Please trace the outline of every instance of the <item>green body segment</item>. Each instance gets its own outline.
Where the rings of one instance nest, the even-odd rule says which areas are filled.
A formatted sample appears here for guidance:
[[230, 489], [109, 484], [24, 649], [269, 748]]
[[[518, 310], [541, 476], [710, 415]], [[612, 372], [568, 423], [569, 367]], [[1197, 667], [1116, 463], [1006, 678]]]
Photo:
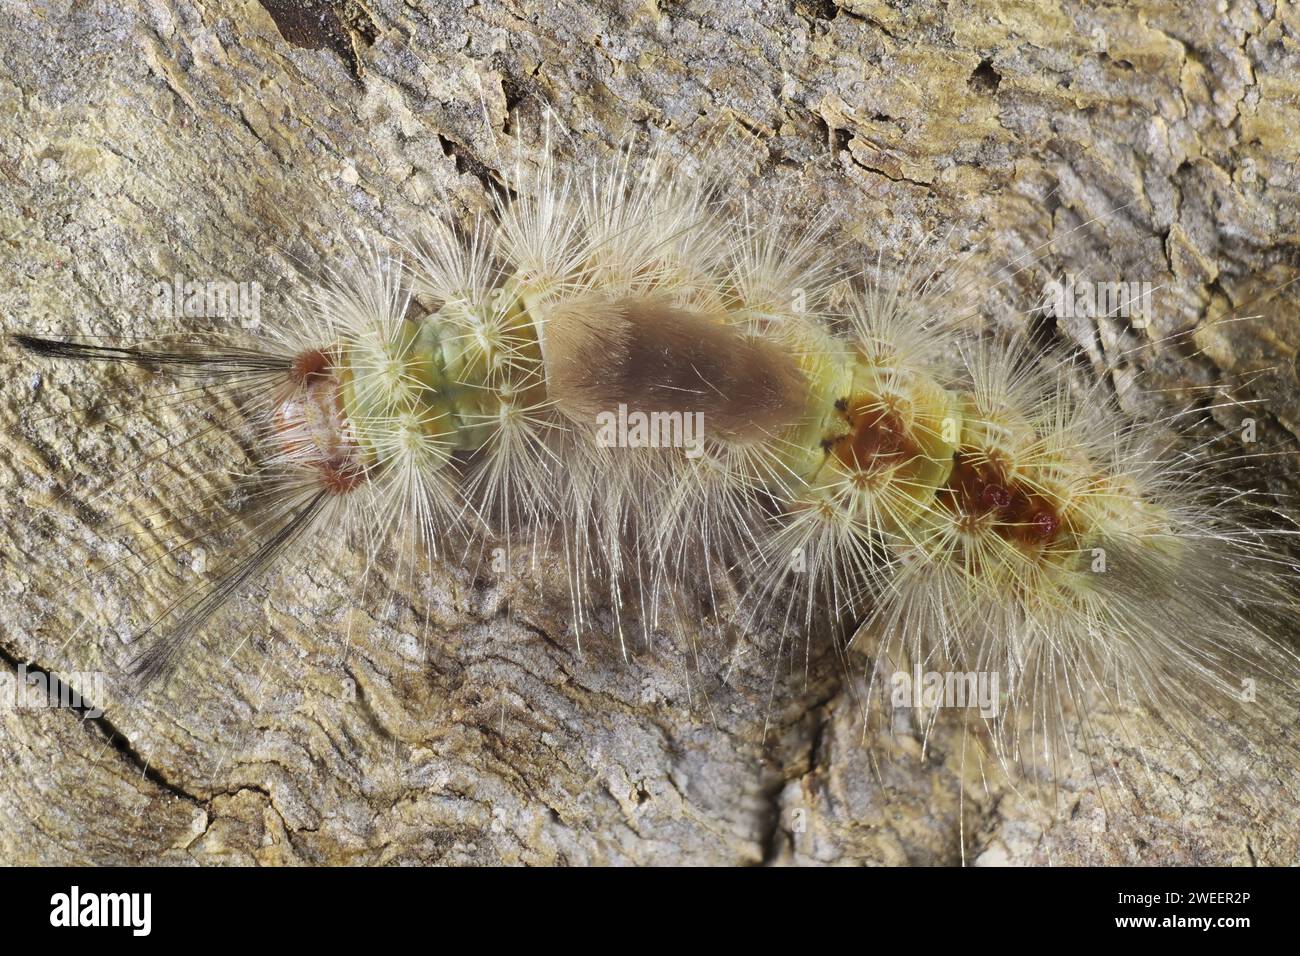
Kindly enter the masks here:
[[[806, 504], [822, 504], [853, 513], [870, 511], [883, 531], [897, 531], [921, 519], [952, 474], [953, 462], [964, 432], [960, 397], [920, 369], [881, 362], [812, 325], [803, 325], [790, 343], [808, 389], [805, 416], [772, 449], [779, 465], [794, 476], [795, 498]], [[873, 503], [886, 488], [889, 500], [886, 508]]]
[[486, 315], [452, 304], [421, 321], [404, 321], [385, 342], [349, 342], [343, 350], [344, 370], [341, 397], [346, 414], [371, 465], [384, 463], [395, 421], [418, 428], [426, 438], [437, 443], [447, 453], [476, 450], [490, 441], [502, 416], [524, 404], [538, 401], [542, 386], [539, 349], [532, 322], [518, 297], [504, 290], [497, 297], [508, 304]]
[[[436, 446], [443, 464], [456, 451], [474, 451], [490, 442], [504, 415], [546, 404], [544, 348], [535, 314], [543, 308], [536, 296], [507, 287], [498, 292], [491, 307], [476, 309], [450, 303], [422, 321], [405, 321], [385, 340], [350, 342], [343, 350], [342, 405], [369, 466], [383, 466], [394, 454], [419, 443]], [[882, 366], [809, 322], [786, 332], [790, 354], [805, 383], [806, 402], [797, 421], [765, 444], [764, 459], [750, 478], [765, 483], [778, 498], [842, 499], [875, 494], [882, 483], [892, 482], [890, 514], [895, 524], [915, 522], [950, 477], [963, 430], [960, 398], [923, 372]], [[409, 434], [410, 442], [394, 442], [394, 434]], [[770, 487], [773, 476], [781, 476], [782, 487]]]

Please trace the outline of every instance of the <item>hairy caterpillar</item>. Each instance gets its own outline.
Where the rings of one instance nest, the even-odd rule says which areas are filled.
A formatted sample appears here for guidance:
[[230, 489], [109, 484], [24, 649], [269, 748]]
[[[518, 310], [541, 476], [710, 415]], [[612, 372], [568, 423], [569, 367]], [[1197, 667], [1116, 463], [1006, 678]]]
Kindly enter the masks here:
[[587, 628], [592, 607], [608, 605], [621, 641], [626, 613], [648, 631], [687, 594], [698, 598], [726, 574], [742, 582], [747, 625], [776, 621], [779, 640], [837, 623], [872, 662], [868, 706], [890, 670], [992, 671], [1005, 675], [993, 746], [1009, 761], [1057, 760], [1062, 716], [1092, 693], [1142, 701], [1195, 746], [1206, 710], [1228, 709], [1243, 677], [1294, 687], [1295, 656], [1273, 636], [1295, 626], [1294, 570], [1279, 550], [1242, 518], [1230, 497], [1195, 478], [1196, 460], [1159, 452], [1159, 439], [1118, 413], [1096, 388], [1080, 387], [1060, 360], [1028, 342], [978, 339], [964, 328], [972, 310], [960, 278], [934, 279], [919, 268], [892, 278], [877, 270], [842, 283], [816, 232], [782, 232], [719, 216], [707, 188], [675, 177], [661, 158], [638, 166], [631, 159], [591, 177], [546, 164], [531, 187], [468, 235], [435, 218], [412, 243], [402, 263], [372, 248], [260, 341], [221, 347], [92, 345], [19, 335], [18, 344], [39, 355], [160, 367], [238, 388], [257, 431], [249, 495], [262, 516], [213, 582], [183, 594], [150, 629], [132, 672], [141, 688], [167, 674], [188, 642], [236, 594], [308, 538], [342, 529], [476, 564], [497, 551], [560, 554], [572, 592], [575, 635]]

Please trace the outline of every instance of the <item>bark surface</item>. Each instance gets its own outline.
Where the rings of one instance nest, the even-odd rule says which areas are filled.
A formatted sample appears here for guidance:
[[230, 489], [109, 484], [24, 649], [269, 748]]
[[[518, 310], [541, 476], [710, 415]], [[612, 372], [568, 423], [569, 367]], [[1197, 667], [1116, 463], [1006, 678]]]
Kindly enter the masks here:
[[[571, 156], [610, 158], [629, 137], [666, 146], [687, 174], [720, 162], [761, 212], [783, 205], [836, 218], [832, 234], [863, 257], [932, 232], [980, 249], [973, 261], [1003, 280], [990, 296], [992, 321], [1021, 326], [1053, 277], [1151, 282], [1151, 325], [1061, 316], [1042, 330], [1074, 345], [1122, 389], [1138, 374], [1158, 410], [1203, 402], [1230, 440], [1254, 416], [1273, 491], [1294, 494], [1300, 414], [1300, 299], [1293, 288], [1254, 299], [1293, 276], [1300, 228], [1300, 25], [1293, 4], [1144, 0], [1130, 4], [811, 0], [777, 3], [527, 0], [431, 2], [0, 0], [0, 321], [4, 328], [124, 337], [153, 332], [154, 284], [176, 275], [262, 283], [264, 317], [287, 308], [297, 267], [320, 271], [355, 254], [355, 230], [400, 237], [431, 204], [448, 202], [466, 222], [537, 148], [545, 103]], [[923, 749], [915, 727], [864, 741], [851, 679], [829, 650], [774, 652], [760, 635], [717, 643], [667, 637], [623, 656], [614, 637], [571, 641], [562, 585], [541, 574], [511, 585], [436, 566], [419, 589], [379, 567], [359, 595], [365, 553], [329, 540], [236, 606], [164, 690], [129, 707], [111, 683], [80, 686], [93, 710], [0, 706], [0, 861], [11, 863], [767, 863], [1296, 863], [1300, 839], [1294, 765], [1278, 750], [1223, 755], [1234, 785], [1191, 770], [1175, 751], [1148, 747], [1141, 716], [1101, 714], [1096, 724], [1133, 796], [1116, 804], [1083, 770], [1064, 773], [1056, 806], [1022, 794], [963, 757], [961, 719], [942, 722]], [[117, 406], [141, 387], [142, 373], [34, 363], [6, 343], [0, 409], [8, 449], [0, 458], [0, 669], [16, 684], [35, 673], [116, 674], [132, 653], [126, 642], [207, 559], [197, 546], [165, 554], [163, 575], [87, 574], [125, 556], [119, 525], [157, 549], [162, 519], [191, 520], [161, 495], [168, 469], [197, 469], [159, 454], [158, 436], [197, 427], [193, 407], [162, 402]], [[204, 468], [243, 463], [246, 453], [215, 403], [198, 407]], [[1260, 699], [1273, 720], [1295, 727], [1296, 701]], [[191, 481], [196, 493], [224, 494], [219, 472]], [[1235, 310], [1260, 320], [1215, 323]]]

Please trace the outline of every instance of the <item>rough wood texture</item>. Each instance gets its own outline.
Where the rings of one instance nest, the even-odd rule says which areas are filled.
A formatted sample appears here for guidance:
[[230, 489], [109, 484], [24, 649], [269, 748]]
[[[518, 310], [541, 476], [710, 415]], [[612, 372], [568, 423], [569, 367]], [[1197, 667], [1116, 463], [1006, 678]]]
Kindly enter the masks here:
[[[368, 46], [356, 4], [333, 4], [322, 33], [287, 41], [259, 2], [9, 0], [0, 5], [0, 306], [4, 327], [119, 335], [148, 333], [152, 283], [176, 274], [264, 283], [263, 314], [284, 308], [294, 263], [339, 263], [352, 228], [397, 236], [443, 195], [468, 216], [536, 145], [541, 102], [553, 106], [571, 154], [608, 156], [630, 135], [667, 143], [687, 171], [717, 158], [698, 151], [722, 131], [732, 179], [764, 208], [789, 200], [840, 215], [835, 230], [867, 255], [930, 230], [986, 240], [986, 262], [1026, 267], [1000, 289], [1001, 320], [1016, 324], [1053, 275], [1149, 281], [1157, 288], [1147, 332], [1117, 321], [1061, 320], [1057, 328], [1124, 384], [1140, 363], [1172, 408], [1197, 396], [1192, 387], [1230, 383], [1237, 398], [1262, 400], [1261, 441], [1292, 451], [1300, 425], [1297, 294], [1275, 295], [1252, 321], [1163, 344], [1288, 277], [1299, 244], [1300, 26], [1293, 4], [1146, 0], [1130, 5], [852, 0], [781, 3], [368, 0], [377, 36]], [[1057, 812], [962, 763], [960, 723], [939, 727], [924, 762], [913, 731], [865, 743], [838, 663], [825, 651], [774, 658], [764, 638], [693, 648], [666, 639], [624, 661], [610, 638], [572, 646], [550, 580], [507, 586], [436, 568], [419, 590], [380, 569], [360, 599], [361, 553], [324, 541], [322, 551], [244, 601], [164, 691], [128, 708], [110, 687], [98, 720], [69, 709], [0, 710], [0, 861], [45, 863], [814, 862], [1296, 862], [1300, 834], [1293, 768], [1276, 752], [1229, 755], [1231, 768], [1254, 766], [1255, 788], [1225, 787], [1157, 751], [1149, 775], [1109, 718], [1100, 723], [1137, 798], [1106, 813], [1086, 774], [1066, 775]], [[130, 655], [124, 640], [165, 603], [163, 586], [85, 570], [122, 554], [114, 526], [161, 509], [166, 462], [140, 469], [155, 437], [184, 423], [181, 411], [156, 402], [125, 418], [104, 388], [135, 387], [140, 375], [30, 364], [4, 346], [0, 654], [10, 675], [23, 666], [114, 673]], [[203, 441], [205, 463], [243, 461], [237, 441], [218, 430]], [[1260, 700], [1276, 720], [1295, 727], [1295, 701]], [[1278, 490], [1294, 490], [1295, 456], [1273, 465]], [[204, 556], [185, 548], [167, 558], [173, 579]], [[96, 496], [92, 479], [121, 471], [110, 493]], [[1223, 408], [1222, 427], [1234, 431], [1242, 409]]]

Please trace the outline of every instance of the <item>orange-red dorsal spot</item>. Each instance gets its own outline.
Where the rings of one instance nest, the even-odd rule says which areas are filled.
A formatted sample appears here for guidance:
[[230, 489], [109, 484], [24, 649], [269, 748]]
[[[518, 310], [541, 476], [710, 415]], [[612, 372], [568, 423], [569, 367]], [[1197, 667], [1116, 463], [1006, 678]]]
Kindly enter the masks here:
[[986, 511], [1008, 509], [1013, 501], [1013, 494], [1008, 488], [996, 482], [990, 482], [984, 486], [980, 494], [980, 503]]
[[1060, 528], [1061, 522], [1060, 517], [1052, 510], [1041, 510], [1030, 516], [1026, 529], [1040, 541], [1047, 541], [1053, 539]]
[[916, 457], [921, 453], [897, 412], [873, 399], [854, 399], [837, 402], [837, 408], [850, 430], [831, 442], [830, 451], [841, 464], [850, 469], [869, 472], [889, 467]]
[[968, 517], [992, 517], [997, 532], [1007, 540], [1029, 545], [1046, 544], [1056, 537], [1062, 526], [1061, 516], [1049, 501], [1020, 482], [1006, 476], [998, 464], [987, 461], [976, 462], [958, 452], [954, 457], [954, 467], [947, 486], [940, 490], [938, 500], [951, 510]]

